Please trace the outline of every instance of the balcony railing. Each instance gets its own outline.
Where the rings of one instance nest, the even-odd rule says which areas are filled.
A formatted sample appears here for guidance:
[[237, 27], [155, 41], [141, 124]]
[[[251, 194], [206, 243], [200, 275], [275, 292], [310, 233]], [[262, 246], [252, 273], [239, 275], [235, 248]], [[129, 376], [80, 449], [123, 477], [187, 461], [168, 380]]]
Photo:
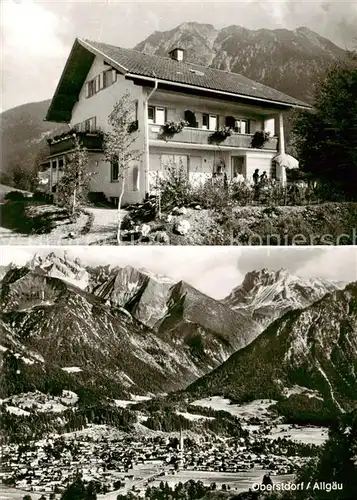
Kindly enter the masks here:
[[[248, 134], [241, 134], [233, 132], [231, 136], [229, 136], [222, 140], [212, 140], [213, 130], [208, 130], [185, 127], [182, 131], [172, 135], [163, 134], [159, 126], [149, 126], [149, 140], [160, 140], [170, 142], [177, 142], [190, 144], [211, 145], [217, 145], [225, 147], [235, 147], [247, 149], [251, 148], [251, 142], [254, 135]], [[261, 149], [277, 151], [278, 137], [271, 137], [264, 145]]]
[[102, 151], [103, 147], [103, 134], [99, 132], [81, 132], [76, 134], [70, 133], [60, 135], [48, 140], [50, 151], [50, 155], [65, 153], [69, 152], [74, 149], [75, 145], [75, 137], [77, 136], [82, 147], [83, 147], [90, 151]]

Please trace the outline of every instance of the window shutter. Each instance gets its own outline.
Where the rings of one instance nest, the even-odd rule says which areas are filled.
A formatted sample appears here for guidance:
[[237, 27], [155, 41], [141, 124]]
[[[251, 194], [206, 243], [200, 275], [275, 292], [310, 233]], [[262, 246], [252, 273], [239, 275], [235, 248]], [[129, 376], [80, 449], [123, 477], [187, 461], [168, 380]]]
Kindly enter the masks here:
[[85, 97], [88, 98], [89, 96], [89, 82], [86, 82], [85, 87]]
[[138, 191], [139, 189], [139, 169], [137, 165], [136, 164], [133, 168], [132, 173], [132, 191]]
[[104, 87], [104, 73], [102, 72], [99, 76], [99, 88], [101, 91]]
[[117, 73], [115, 69], [112, 69], [112, 83], [115, 83], [117, 79]]

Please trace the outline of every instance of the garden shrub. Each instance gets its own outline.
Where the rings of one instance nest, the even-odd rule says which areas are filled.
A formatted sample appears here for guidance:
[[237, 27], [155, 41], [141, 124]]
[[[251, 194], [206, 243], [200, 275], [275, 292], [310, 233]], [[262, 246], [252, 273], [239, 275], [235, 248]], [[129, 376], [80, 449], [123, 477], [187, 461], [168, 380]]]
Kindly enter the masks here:
[[45, 234], [50, 233], [55, 226], [54, 221], [49, 218], [46, 213], [33, 217], [28, 216], [27, 211], [27, 203], [22, 201], [9, 201], [1, 206], [1, 225], [4, 227], [21, 234]]
[[197, 186], [193, 189], [192, 198], [193, 202], [199, 204], [203, 208], [211, 209], [219, 212], [223, 210], [232, 204], [232, 200], [229, 192], [228, 185], [223, 178], [211, 178], [213, 179], [208, 179], [203, 183]]
[[178, 165], [172, 162], [165, 166], [165, 175], [163, 178], [159, 178], [157, 182], [158, 184], [157, 188], [160, 193], [161, 203], [162, 210], [169, 210], [176, 206], [181, 206], [189, 204], [192, 200], [192, 187], [187, 174], [187, 170], [181, 161]]
[[16, 190], [8, 192], [5, 196], [5, 200], [12, 201], [23, 201], [27, 199], [21, 191], [14, 191]]

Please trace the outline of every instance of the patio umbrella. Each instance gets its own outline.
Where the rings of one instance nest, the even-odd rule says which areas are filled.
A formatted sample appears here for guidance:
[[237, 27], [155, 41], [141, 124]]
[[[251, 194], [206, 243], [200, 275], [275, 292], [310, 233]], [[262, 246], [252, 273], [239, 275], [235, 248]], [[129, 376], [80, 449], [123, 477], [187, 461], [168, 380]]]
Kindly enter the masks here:
[[291, 169], [295, 169], [299, 168], [299, 163], [297, 159], [296, 159], [292, 156], [285, 153], [282, 153], [278, 155], [272, 160], [278, 165], [281, 167]]

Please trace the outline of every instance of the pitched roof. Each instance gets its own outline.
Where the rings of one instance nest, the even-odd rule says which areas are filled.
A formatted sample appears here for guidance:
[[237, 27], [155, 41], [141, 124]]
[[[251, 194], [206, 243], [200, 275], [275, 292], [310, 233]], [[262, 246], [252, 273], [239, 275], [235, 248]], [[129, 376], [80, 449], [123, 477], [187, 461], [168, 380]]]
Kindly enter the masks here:
[[310, 108], [311, 106], [279, 91], [249, 79], [239, 74], [228, 72], [194, 64], [189, 62], [180, 62], [170, 58], [146, 54], [136, 50], [117, 47], [112, 45], [88, 40], [76, 39], [47, 114], [46, 119], [50, 121], [69, 121], [73, 106], [77, 99], [87, 74], [96, 55], [101, 55], [110, 64], [127, 77], [141, 79], [157, 80], [171, 85], [219, 93], [279, 105], [285, 107], [299, 107]]
[[310, 107], [309, 105], [301, 101], [260, 83], [254, 81], [242, 75], [236, 73], [224, 71], [187, 62], [180, 62], [167, 57], [151, 55], [135, 50], [122, 48], [94, 41], [84, 40], [85, 43], [106, 55], [126, 69], [128, 73], [146, 77], [157, 78], [161, 80], [225, 92], [273, 101], [294, 106]]

